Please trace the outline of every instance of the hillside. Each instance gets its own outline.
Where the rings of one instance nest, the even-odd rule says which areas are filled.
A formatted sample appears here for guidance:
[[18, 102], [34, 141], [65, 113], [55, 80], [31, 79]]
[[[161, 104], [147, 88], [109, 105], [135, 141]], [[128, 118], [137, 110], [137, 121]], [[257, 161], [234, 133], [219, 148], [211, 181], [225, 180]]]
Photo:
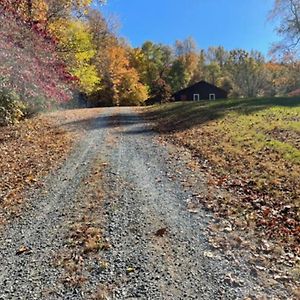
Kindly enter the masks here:
[[237, 224], [244, 224], [251, 225], [268, 236], [289, 244], [292, 249], [299, 251], [299, 231], [300, 163], [300, 98], [281, 98], [269, 99], [225, 100], [212, 102], [184, 103], [175, 103], [152, 107], [147, 110], [146, 116], [154, 122], [155, 129], [162, 133], [170, 141], [190, 149], [201, 162], [201, 167], [211, 175], [211, 183], [224, 188], [238, 196], [236, 201], [217, 203], [211, 199], [207, 199], [205, 205], [213, 210], [234, 218], [238, 218]]

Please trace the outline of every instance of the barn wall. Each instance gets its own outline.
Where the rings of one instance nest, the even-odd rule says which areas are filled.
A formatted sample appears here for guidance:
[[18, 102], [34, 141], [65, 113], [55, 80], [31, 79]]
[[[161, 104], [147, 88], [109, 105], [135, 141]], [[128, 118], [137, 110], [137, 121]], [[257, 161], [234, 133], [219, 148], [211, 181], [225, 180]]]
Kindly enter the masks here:
[[214, 94], [216, 95], [216, 99], [222, 99], [227, 98], [227, 92], [223, 90], [210, 84], [204, 82], [200, 82], [200, 83], [188, 88], [178, 92], [174, 95], [175, 101], [183, 101], [184, 98], [188, 101], [192, 101], [193, 99], [194, 94], [199, 94], [200, 96], [200, 100], [208, 100], [209, 98], [209, 94]]

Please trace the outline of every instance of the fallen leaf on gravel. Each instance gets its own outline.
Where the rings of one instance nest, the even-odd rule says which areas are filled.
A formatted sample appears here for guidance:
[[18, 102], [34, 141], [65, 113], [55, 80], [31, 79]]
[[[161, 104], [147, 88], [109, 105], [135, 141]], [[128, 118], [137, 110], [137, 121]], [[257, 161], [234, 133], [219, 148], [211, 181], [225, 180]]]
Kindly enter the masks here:
[[215, 256], [212, 252], [208, 251], [204, 251], [203, 254], [205, 257], [211, 258], [215, 258]]
[[187, 211], [191, 213], [195, 213], [195, 214], [199, 212], [199, 205], [200, 204], [196, 203], [190, 199], [189, 199], [185, 202], [187, 202]]
[[244, 281], [235, 277], [233, 277], [233, 275], [229, 273], [225, 276], [224, 281], [227, 283], [232, 286], [242, 286], [244, 283]]
[[233, 230], [232, 226], [230, 222], [226, 220], [225, 219], [222, 223], [223, 229], [223, 231], [228, 232], [232, 232]]
[[36, 178], [31, 175], [29, 175], [26, 179], [26, 181], [30, 183], [34, 183], [38, 181], [37, 178]]
[[300, 287], [293, 289], [293, 294], [295, 295], [296, 299], [300, 299]]
[[105, 242], [101, 244], [101, 250], [107, 251], [111, 249], [112, 248], [111, 244], [107, 243], [109, 242]]
[[215, 249], [217, 249], [221, 248], [221, 247], [217, 240], [213, 239], [214, 238], [209, 238], [209, 242], [211, 247]]
[[199, 213], [199, 210], [197, 209], [188, 209], [188, 212], [195, 214]]
[[126, 272], [128, 273], [132, 273], [136, 270], [135, 269], [130, 267], [128, 268], [127, 268]]
[[33, 251], [31, 249], [25, 246], [22, 246], [17, 250], [16, 255], [27, 254], [29, 254]]
[[264, 271], [267, 269], [264, 267], [260, 266], [256, 265], [258, 266], [255, 266], [257, 270], [258, 269], [260, 271]]
[[162, 229], [157, 230], [155, 234], [155, 236], [162, 237], [167, 233], [167, 228], [160, 228]]
[[100, 267], [103, 271], [104, 270], [108, 269], [109, 265], [109, 263], [105, 261], [101, 261], [100, 263]]
[[287, 276], [283, 275], [276, 275], [275, 273], [274, 278], [274, 279], [278, 281], [282, 281], [287, 282], [291, 280], [291, 278]]
[[261, 250], [263, 250], [263, 252], [268, 253], [270, 252], [274, 249], [274, 245], [272, 243], [265, 240], [262, 240], [261, 243]]

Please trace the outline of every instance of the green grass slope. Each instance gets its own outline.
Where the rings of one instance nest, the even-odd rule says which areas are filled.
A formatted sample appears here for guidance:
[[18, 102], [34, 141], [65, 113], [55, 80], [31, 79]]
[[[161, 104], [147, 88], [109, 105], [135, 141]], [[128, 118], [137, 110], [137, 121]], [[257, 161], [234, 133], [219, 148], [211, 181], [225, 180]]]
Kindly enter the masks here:
[[271, 229], [270, 234], [276, 233], [284, 239], [289, 239], [294, 236], [293, 240], [299, 247], [300, 237], [299, 215], [300, 197], [300, 98], [263, 98], [259, 99], [223, 100], [216, 101], [190, 102], [173, 103], [147, 108], [146, 116], [155, 122], [156, 129], [163, 133], [177, 143], [191, 149], [196, 156], [209, 162], [215, 175], [218, 179], [216, 183], [241, 194], [241, 203], [232, 204], [236, 211], [243, 212], [248, 211], [252, 214], [257, 226], [265, 226]]

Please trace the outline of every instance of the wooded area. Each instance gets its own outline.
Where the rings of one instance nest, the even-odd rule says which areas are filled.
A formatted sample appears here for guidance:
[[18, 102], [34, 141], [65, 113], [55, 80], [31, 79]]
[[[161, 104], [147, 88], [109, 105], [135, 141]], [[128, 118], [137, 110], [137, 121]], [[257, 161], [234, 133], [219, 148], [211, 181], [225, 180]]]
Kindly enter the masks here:
[[117, 35], [114, 24], [110, 24], [103, 16], [100, 9], [95, 9], [91, 0], [74, 1], [70, 0], [6, 0], [1, 2], [0, 11], [0, 120], [1, 124], [9, 124], [25, 116], [61, 103], [75, 105], [80, 101], [92, 106], [131, 105], [143, 105], [146, 98], [159, 96], [168, 101], [173, 93], [201, 80], [217, 85], [227, 91], [230, 97], [245, 97], [298, 95], [300, 84], [299, 41], [300, 37], [299, 18], [299, 0], [276, 0], [269, 19], [278, 19], [282, 22], [277, 32], [284, 37], [283, 41], [272, 48], [273, 59], [266, 60], [262, 53], [254, 50], [250, 52], [240, 49], [226, 50], [222, 46], [199, 49], [192, 37], [176, 41], [173, 47], [148, 41], [138, 48], [132, 48], [127, 41]]

